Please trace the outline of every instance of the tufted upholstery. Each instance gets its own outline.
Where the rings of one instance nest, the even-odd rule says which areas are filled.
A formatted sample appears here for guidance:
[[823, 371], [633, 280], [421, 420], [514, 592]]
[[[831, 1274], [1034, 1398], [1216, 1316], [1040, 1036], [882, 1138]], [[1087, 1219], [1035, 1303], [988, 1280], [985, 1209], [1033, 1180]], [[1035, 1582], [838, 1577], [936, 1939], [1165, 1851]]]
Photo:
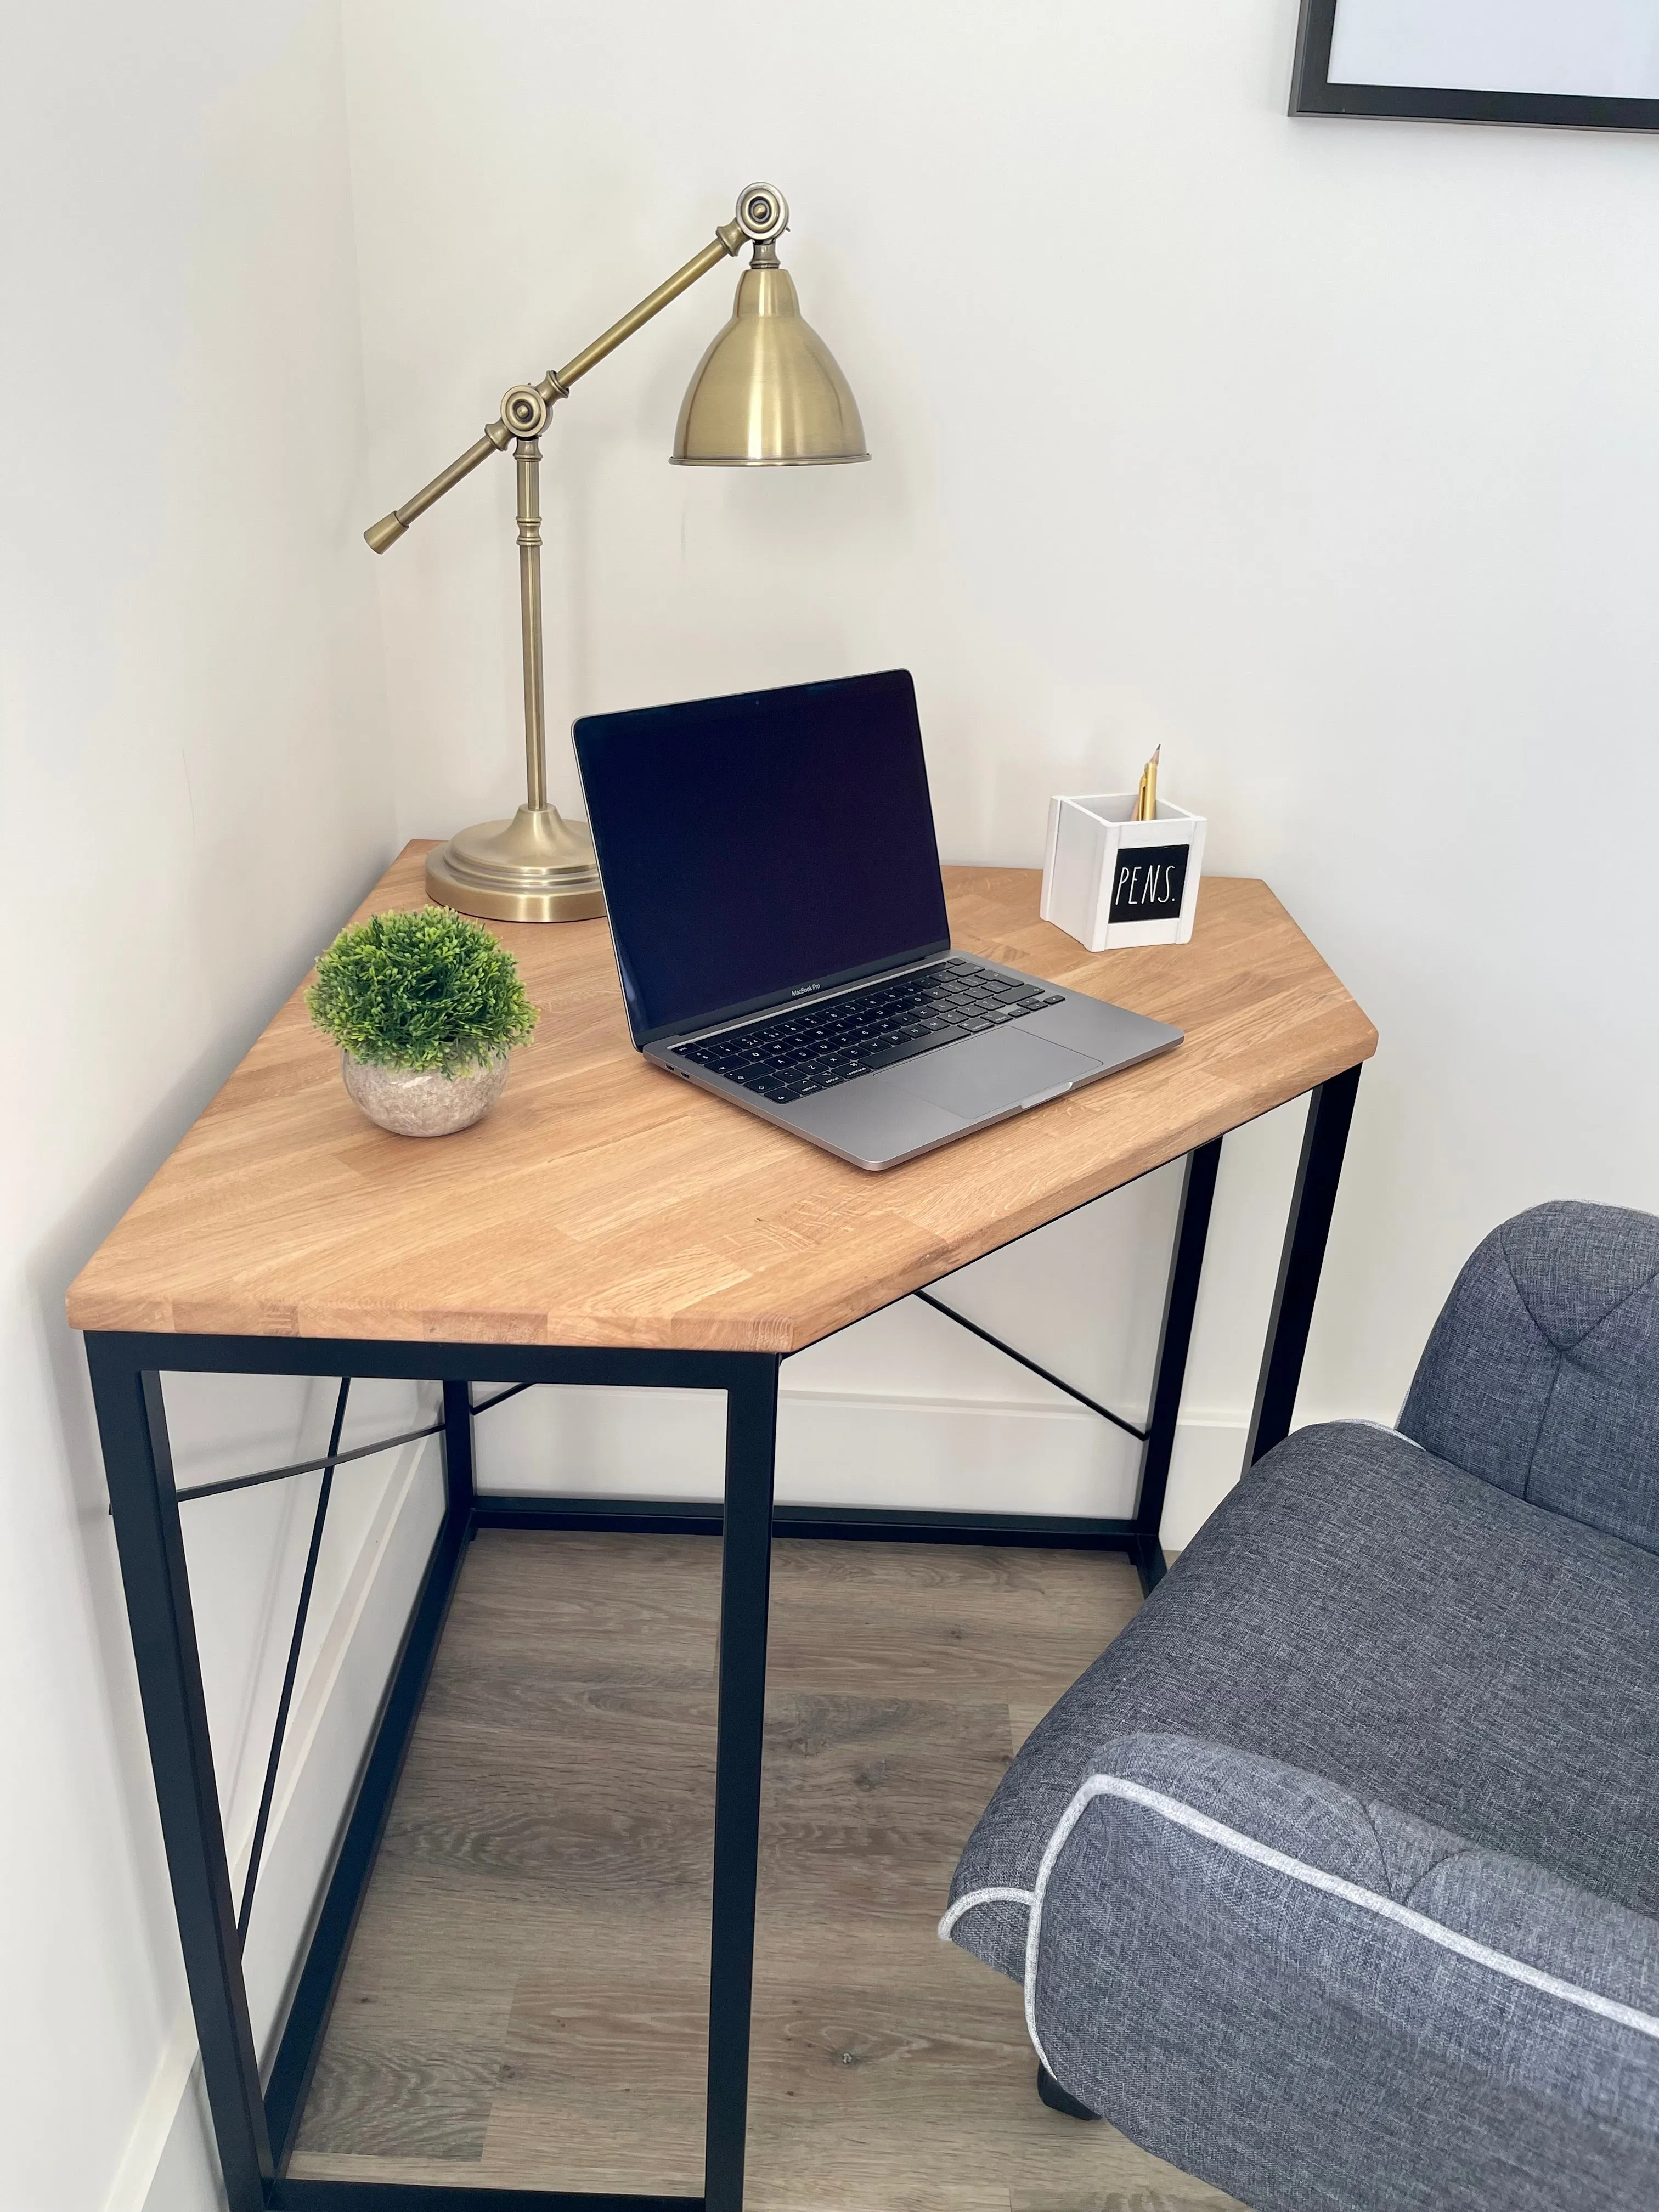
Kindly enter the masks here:
[[1563, 1200], [1540, 1206], [1507, 1222], [1486, 1238], [1466, 1264], [1430, 1338], [1400, 1419], [1400, 1430], [1437, 1456], [1546, 1509], [1659, 1553], [1659, 1219], [1632, 1211]]
[[941, 1933], [1024, 1984], [1031, 2035], [1063, 2091], [1147, 2147], [1266, 2212], [1656, 2212], [1659, 2180], [1659, 1220], [1614, 1208], [1556, 1203], [1516, 1218], [1486, 1240], [1461, 1274], [1422, 1358], [1397, 1431], [1349, 1422], [1301, 1429], [1248, 1472], [1127, 1628], [1027, 1739], [963, 1850]]
[[[1534, 1507], [1375, 1426], [1339, 1422], [1300, 1429], [1253, 1468], [1211, 1517], [1135, 1618], [1033, 1731], [966, 1844], [951, 1893], [1033, 1885], [1048, 1842], [1074, 1794], [1126, 1736], [1172, 1734], [1278, 1760], [1481, 1847], [1522, 1856], [1573, 1886], [1659, 1921], [1659, 1557]], [[1004, 1972], [1023, 1975], [1027, 1920], [1017, 1903], [977, 1908], [954, 1930], [957, 1941]]]

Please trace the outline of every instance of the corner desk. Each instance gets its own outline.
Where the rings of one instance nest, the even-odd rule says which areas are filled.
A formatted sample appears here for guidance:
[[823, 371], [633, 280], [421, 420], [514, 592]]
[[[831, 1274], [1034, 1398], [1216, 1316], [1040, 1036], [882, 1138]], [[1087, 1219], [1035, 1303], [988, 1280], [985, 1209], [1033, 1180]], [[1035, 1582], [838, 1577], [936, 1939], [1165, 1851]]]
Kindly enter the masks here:
[[[68, 1311], [87, 1348], [166, 1849], [214, 2129], [232, 2212], [740, 2212], [743, 2195], [770, 1546], [774, 1528], [791, 1535], [1113, 1548], [1128, 1553], [1149, 1590], [1164, 1570], [1158, 1534], [1222, 1136], [1304, 1093], [1310, 1101], [1247, 1445], [1247, 1465], [1288, 1432], [1361, 1065], [1375, 1050], [1375, 1029], [1261, 882], [1206, 878], [1190, 944], [1092, 955], [1039, 918], [1036, 871], [957, 866], [945, 871], [955, 945], [1180, 1024], [1187, 1038], [1175, 1051], [880, 1175], [865, 1174], [645, 1064], [629, 1046], [605, 922], [500, 927], [543, 1018], [493, 1115], [471, 1130], [434, 1142], [386, 1135], [359, 1115], [297, 990], [71, 1286]], [[469, 1535], [477, 1528], [673, 1530], [719, 1536], [722, 1551], [704, 2197], [669, 2198], [297, 2179], [284, 2169]], [[1127, 1518], [774, 1506], [778, 1367], [787, 1355], [1164, 1164], [1186, 1159], [1135, 1511]], [[446, 1506], [265, 2079], [253, 2044], [181, 1536], [179, 1504], [187, 1497], [323, 1469], [312, 1568], [335, 1465], [379, 1447], [338, 1448], [351, 1377], [439, 1382]], [[498, 1397], [540, 1382], [722, 1391], [727, 1402], [724, 1504], [489, 1494], [474, 1481], [473, 1423]], [[201, 1370], [341, 1378], [333, 1438], [322, 1458], [180, 1492], [172, 1470], [160, 1376]], [[423, 903], [422, 842], [392, 866], [358, 914]], [[265, 1780], [268, 1810], [288, 1708], [285, 1691]], [[312, 1581], [308, 1568], [289, 1658], [289, 1689]]]

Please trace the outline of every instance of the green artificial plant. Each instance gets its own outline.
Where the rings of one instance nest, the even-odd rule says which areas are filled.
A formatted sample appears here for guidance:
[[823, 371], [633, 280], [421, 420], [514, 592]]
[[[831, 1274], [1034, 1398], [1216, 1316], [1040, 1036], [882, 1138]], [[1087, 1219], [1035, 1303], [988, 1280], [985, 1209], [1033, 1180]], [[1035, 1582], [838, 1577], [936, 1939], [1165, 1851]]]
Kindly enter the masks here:
[[526, 996], [513, 956], [483, 926], [444, 907], [428, 907], [415, 912], [392, 911], [344, 930], [321, 957], [306, 1000], [313, 1023], [358, 1062], [454, 1077], [499, 1060], [529, 1037], [538, 1016]]

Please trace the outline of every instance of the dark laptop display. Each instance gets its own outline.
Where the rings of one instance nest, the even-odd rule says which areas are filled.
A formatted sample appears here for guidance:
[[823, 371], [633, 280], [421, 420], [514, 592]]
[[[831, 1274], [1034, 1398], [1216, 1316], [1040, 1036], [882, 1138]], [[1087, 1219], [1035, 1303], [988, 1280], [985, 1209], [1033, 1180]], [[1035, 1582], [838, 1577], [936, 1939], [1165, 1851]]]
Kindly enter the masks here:
[[886, 1168], [1178, 1043], [1178, 1030], [987, 959], [952, 952], [912, 679], [905, 671], [579, 720], [574, 736], [635, 1045], [659, 1068], [742, 1107], [863, 1169]]
[[637, 1045], [947, 951], [950, 939], [914, 689], [908, 672], [894, 672], [578, 720], [574, 737], [630, 1024]]

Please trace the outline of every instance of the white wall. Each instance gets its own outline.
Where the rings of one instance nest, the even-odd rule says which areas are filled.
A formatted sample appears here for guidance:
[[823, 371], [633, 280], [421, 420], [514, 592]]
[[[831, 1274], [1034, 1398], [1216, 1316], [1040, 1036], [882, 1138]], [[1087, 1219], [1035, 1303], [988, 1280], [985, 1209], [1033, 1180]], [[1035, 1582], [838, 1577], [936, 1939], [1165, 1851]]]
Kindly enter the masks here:
[[[12, 15], [0, 88], [0, 214], [7, 272], [0, 774], [8, 868], [7, 1058], [0, 1103], [4, 1237], [0, 1376], [6, 1506], [0, 1540], [0, 1759], [8, 1814], [0, 1834], [0, 2117], [8, 2212], [138, 2212], [166, 2147], [156, 2212], [208, 2200], [211, 2178], [193, 2101], [167, 2142], [191, 2059], [180, 1968], [81, 1351], [62, 1320], [65, 1285], [394, 848], [377, 611], [356, 534], [363, 499], [363, 390], [337, 9], [296, 0], [222, 8], [185, 0], [145, 10], [82, 1]], [[270, 2009], [356, 1759], [367, 1686], [341, 1645], [382, 1646], [431, 1479], [408, 1455], [344, 1480], [251, 1950], [257, 2009]], [[187, 1508], [211, 1711], [234, 1844], [246, 1841], [282, 1653], [253, 1664], [258, 1632], [291, 1603], [311, 1499], [269, 1492]], [[297, 1456], [327, 1427], [325, 1394], [293, 1384], [227, 1388], [195, 1381], [169, 1393], [187, 1470]]]
[[[1659, 431], [1650, 368], [1659, 341], [1659, 142], [1641, 137], [1288, 119], [1294, 0], [1177, 9], [1156, 0], [1054, 0], [1021, 9], [929, 0], [820, 8], [619, 0], [600, 11], [526, 0], [351, 0], [346, 20], [375, 514], [408, 494], [493, 415], [504, 385], [562, 361], [705, 238], [751, 175], [776, 180], [795, 214], [784, 258], [860, 398], [874, 461], [849, 470], [720, 473], [664, 465], [679, 392], [727, 305], [732, 276], [715, 275], [581, 384], [547, 435], [550, 716], [902, 662], [916, 672], [945, 857], [1036, 863], [1049, 792], [1126, 785], [1161, 739], [1167, 790], [1209, 815], [1212, 866], [1267, 877], [1379, 1024], [1382, 1048], [1364, 1080], [1302, 1407], [1391, 1416], [1455, 1265], [1496, 1219], [1553, 1194], [1659, 1205], [1653, 1095], [1659, 1032], [1645, 1015], [1655, 895], [1641, 857], [1659, 788], [1650, 672]], [[471, 479], [379, 564], [404, 830], [434, 835], [512, 805], [520, 774], [511, 485], [505, 468]], [[1265, 1285], [1212, 1268], [1188, 1401], [1206, 1423], [1243, 1426]], [[1252, 1255], [1291, 1170], [1290, 1131], [1229, 1146], [1216, 1234], [1228, 1253]], [[852, 1394], [876, 1388], [893, 1321], [818, 1358], [819, 1378]], [[1068, 1261], [1036, 1285], [1031, 1336], [1063, 1334], [1079, 1280]], [[1004, 1388], [987, 1353], [976, 1389]]]
[[[845, 6], [673, 7], [663, 0], [344, 0], [344, 60], [333, 5], [79, 3], [15, 27], [0, 94], [9, 295], [3, 778], [15, 939], [6, 1138], [5, 1532], [0, 1539], [1, 1768], [27, 1811], [0, 1843], [7, 2179], [22, 2212], [172, 2212], [211, 2202], [171, 1917], [79, 1351], [61, 1324], [62, 1288], [402, 835], [441, 832], [513, 804], [520, 750], [509, 472], [485, 471], [376, 565], [356, 533], [474, 436], [507, 383], [562, 360], [703, 240], [751, 175], [774, 176], [796, 210], [785, 258], [860, 396], [876, 460], [860, 470], [721, 475], [664, 465], [678, 392], [728, 299], [719, 275], [584, 384], [548, 437], [550, 715], [903, 661], [917, 672], [945, 856], [1035, 863], [1048, 793], [1127, 781], [1161, 738], [1169, 791], [1209, 814], [1213, 867], [1266, 875], [1377, 1021], [1301, 1411], [1390, 1413], [1456, 1261], [1494, 1219], [1553, 1193], [1656, 1205], [1646, 966], [1654, 902], [1640, 844], [1659, 775], [1650, 732], [1659, 144], [1642, 138], [1286, 119], [1293, 3]], [[1087, 1418], [908, 1304], [792, 1364], [783, 1484], [824, 1495], [853, 1461], [912, 1494], [1104, 1496], [1122, 1470]], [[434, 1503], [429, 1465], [406, 1460], [366, 1475], [345, 1505], [297, 1721], [307, 1758], [285, 1795], [255, 1999], [273, 2007]], [[1103, 1387], [1142, 1389], [1168, 1176], [968, 1272], [951, 1294]], [[1187, 1534], [1237, 1458], [1297, 1129], [1285, 1113], [1229, 1141], [1168, 1537]], [[275, 1680], [257, 1636], [290, 1602], [309, 1497], [191, 1510], [232, 1847], [244, 1837]], [[535, 1395], [491, 1416], [485, 1463], [501, 1479], [708, 1486], [706, 1412]], [[171, 1400], [195, 1467], [309, 1449], [326, 1393], [192, 1384]]]

